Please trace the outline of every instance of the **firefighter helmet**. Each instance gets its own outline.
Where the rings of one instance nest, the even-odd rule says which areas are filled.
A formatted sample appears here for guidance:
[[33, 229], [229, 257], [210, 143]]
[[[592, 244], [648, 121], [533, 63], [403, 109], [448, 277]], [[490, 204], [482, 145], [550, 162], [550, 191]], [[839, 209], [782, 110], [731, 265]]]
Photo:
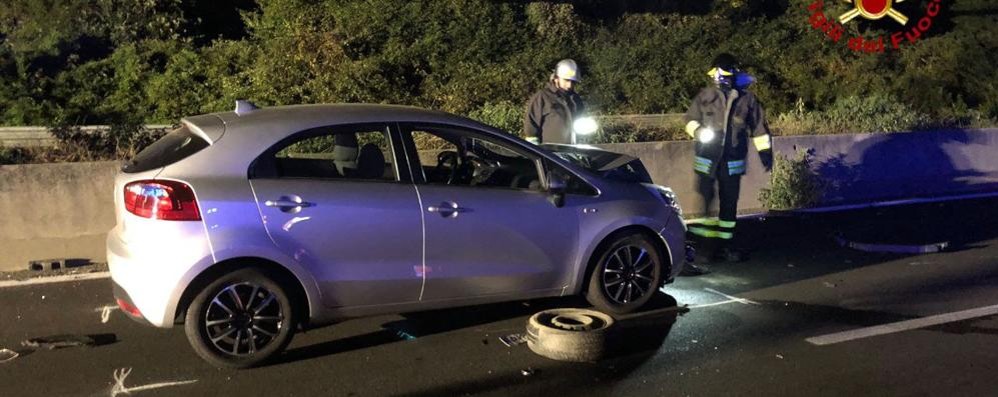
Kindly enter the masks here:
[[579, 78], [578, 67], [575, 61], [571, 59], [564, 59], [559, 61], [556, 67], [556, 77], [561, 79], [568, 80], [575, 82], [579, 82]]

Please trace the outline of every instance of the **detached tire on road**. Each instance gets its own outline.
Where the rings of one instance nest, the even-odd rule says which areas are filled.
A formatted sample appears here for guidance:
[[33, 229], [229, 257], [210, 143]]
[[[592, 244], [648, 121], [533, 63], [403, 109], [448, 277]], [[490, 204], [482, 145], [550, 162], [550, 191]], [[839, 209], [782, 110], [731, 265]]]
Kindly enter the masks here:
[[527, 322], [527, 343], [529, 348], [539, 355], [559, 361], [588, 362], [598, 361], [608, 350], [608, 335], [615, 320], [609, 315], [597, 311], [584, 309], [566, 309], [547, 310], [534, 314]]
[[263, 269], [245, 268], [219, 277], [197, 294], [187, 311], [185, 319], [185, 333], [193, 349], [201, 358], [218, 367], [245, 368], [256, 366], [280, 352], [286, 347], [292, 338], [297, 320], [287, 290]]

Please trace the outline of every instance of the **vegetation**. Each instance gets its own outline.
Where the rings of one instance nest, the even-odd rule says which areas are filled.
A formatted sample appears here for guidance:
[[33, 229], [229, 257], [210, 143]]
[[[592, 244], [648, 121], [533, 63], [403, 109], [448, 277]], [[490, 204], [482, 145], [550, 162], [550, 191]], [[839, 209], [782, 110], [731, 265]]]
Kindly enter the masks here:
[[[599, 114], [681, 113], [707, 79], [704, 72], [710, 59], [720, 50], [735, 53], [759, 80], [754, 89], [766, 107], [774, 130], [781, 134], [911, 130], [928, 127], [994, 125], [998, 115], [998, 20], [988, 0], [947, 1], [929, 32], [916, 43], [882, 54], [856, 54], [842, 43], [834, 43], [808, 24], [810, 0], [709, 1], [697, 2], [593, 0], [558, 1], [422, 0], [400, 2], [391, 0], [8, 0], [0, 10], [0, 125], [132, 125], [174, 123], [181, 116], [232, 109], [234, 99], [247, 98], [261, 105], [330, 102], [367, 102], [409, 104], [464, 114], [515, 133], [521, 129], [523, 108], [529, 95], [541, 86], [558, 59], [572, 57], [583, 65], [581, 92]], [[672, 128], [633, 128], [610, 124], [598, 138], [606, 142], [686, 138]], [[894, 24], [847, 23], [845, 36], [885, 36], [897, 29]], [[896, 5], [913, 16], [922, 15], [927, 0]], [[841, 2], [824, 1], [830, 13], [849, 6]]]
[[814, 205], [820, 202], [824, 189], [823, 182], [813, 169], [812, 164], [812, 155], [806, 150], [800, 150], [795, 158], [779, 155], [775, 156], [770, 186], [762, 189], [759, 194], [759, 199], [765, 208], [779, 210], [806, 208]]

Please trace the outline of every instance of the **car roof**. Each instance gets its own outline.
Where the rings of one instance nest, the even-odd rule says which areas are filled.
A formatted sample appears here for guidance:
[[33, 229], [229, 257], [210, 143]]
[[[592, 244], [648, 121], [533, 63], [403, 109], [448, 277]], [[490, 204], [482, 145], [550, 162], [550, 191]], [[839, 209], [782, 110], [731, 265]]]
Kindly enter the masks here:
[[375, 122], [442, 122], [452, 124], [471, 126], [478, 128], [487, 127], [479, 123], [461, 116], [439, 111], [409, 106], [378, 104], [312, 104], [308, 105], [296, 105], [265, 107], [238, 114], [233, 111], [214, 114], [226, 124], [227, 129], [247, 125], [260, 127], [271, 124], [279, 124], [289, 132], [336, 124], [349, 124]]

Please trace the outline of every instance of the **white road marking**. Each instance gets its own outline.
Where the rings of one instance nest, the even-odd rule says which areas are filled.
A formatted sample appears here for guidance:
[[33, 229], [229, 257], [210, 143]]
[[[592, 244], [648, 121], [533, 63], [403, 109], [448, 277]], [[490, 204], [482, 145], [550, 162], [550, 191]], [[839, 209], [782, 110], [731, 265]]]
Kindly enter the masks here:
[[734, 299], [731, 299], [723, 301], [703, 304], [691, 305], [685, 306], [690, 309], [709, 307], [724, 305], [734, 303], [738, 303], [747, 304]]
[[132, 368], [128, 368], [121, 368], [114, 371], [113, 376], [116, 383], [110, 391], [110, 396], [115, 397], [121, 394], [130, 394], [133, 392], [153, 389], [174, 386], [185, 385], [194, 383], [198, 380], [164, 382], [151, 384], [142, 386], [128, 387], [124, 386], [124, 381], [131, 372]]
[[942, 324], [998, 314], [998, 305], [977, 308], [936, 315], [881, 325], [807, 338], [807, 342], [820, 346], [844, 342], [852, 340], [934, 326]]
[[0, 281], [0, 288], [13, 287], [64, 282], [98, 279], [111, 277], [109, 272], [95, 272], [93, 273], [74, 274], [46, 277], [41, 277], [24, 280], [10, 280]]
[[107, 323], [109, 319], [111, 311], [119, 309], [118, 305], [104, 305], [106, 306], [99, 307], [94, 310], [96, 312], [101, 312], [101, 323]]
[[740, 298], [726, 294], [710, 288], [705, 288], [704, 290], [727, 298], [732, 301], [744, 304], [759, 305], [759, 303], [748, 299]]

